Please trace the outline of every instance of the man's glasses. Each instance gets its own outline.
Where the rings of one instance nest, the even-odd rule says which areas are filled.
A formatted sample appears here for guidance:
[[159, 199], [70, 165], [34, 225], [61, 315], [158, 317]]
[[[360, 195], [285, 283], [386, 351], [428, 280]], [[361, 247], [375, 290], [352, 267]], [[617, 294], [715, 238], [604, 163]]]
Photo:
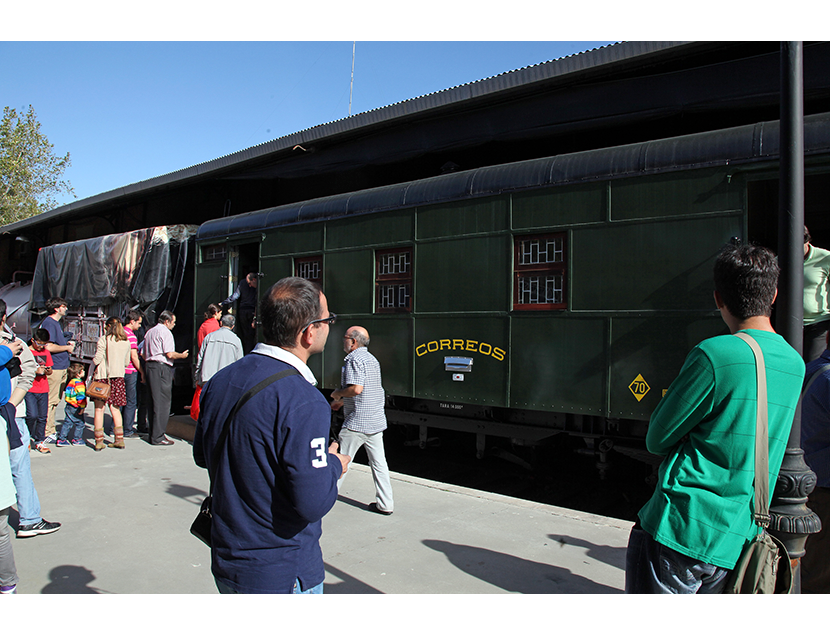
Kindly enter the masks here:
[[303, 333], [311, 326], [316, 323], [328, 323], [330, 326], [336, 323], [337, 315], [333, 313], [330, 313], [329, 317], [313, 320], [306, 325], [300, 332]]

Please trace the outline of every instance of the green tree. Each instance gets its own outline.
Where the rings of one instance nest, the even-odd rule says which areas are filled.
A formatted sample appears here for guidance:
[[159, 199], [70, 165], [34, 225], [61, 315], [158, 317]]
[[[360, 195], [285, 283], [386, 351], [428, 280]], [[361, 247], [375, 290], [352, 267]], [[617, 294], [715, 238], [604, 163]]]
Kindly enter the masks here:
[[71, 165], [69, 153], [62, 157], [56, 156], [53, 150], [54, 146], [42, 132], [34, 110], [31, 105], [26, 113], [19, 115], [15, 109], [5, 106], [0, 124], [0, 226], [20, 220], [51, 209], [57, 206], [56, 195], [62, 192], [74, 195], [74, 191], [69, 182], [62, 179], [64, 171]]

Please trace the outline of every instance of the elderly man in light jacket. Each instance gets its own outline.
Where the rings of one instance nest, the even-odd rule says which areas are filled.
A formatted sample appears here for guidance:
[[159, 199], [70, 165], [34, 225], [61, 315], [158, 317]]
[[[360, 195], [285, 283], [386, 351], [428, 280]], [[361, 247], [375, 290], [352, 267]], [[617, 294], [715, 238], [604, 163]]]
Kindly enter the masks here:
[[243, 357], [243, 347], [240, 339], [233, 331], [235, 324], [235, 316], [227, 314], [220, 319], [220, 328], [208, 334], [203, 341], [198, 354], [195, 372], [195, 379], [198, 386], [203, 386], [215, 373]]

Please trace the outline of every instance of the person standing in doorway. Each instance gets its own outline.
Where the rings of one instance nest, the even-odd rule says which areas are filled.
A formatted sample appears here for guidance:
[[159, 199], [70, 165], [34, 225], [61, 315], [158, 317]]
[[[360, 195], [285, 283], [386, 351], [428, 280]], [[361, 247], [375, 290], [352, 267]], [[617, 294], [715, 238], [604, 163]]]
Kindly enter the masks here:
[[245, 279], [240, 282], [235, 292], [220, 303], [221, 308], [232, 304], [238, 300], [238, 312], [237, 321], [240, 331], [240, 337], [242, 342], [244, 354], [248, 354], [256, 344], [256, 331], [254, 323], [256, 315], [257, 289], [258, 279], [256, 273], [248, 273]]

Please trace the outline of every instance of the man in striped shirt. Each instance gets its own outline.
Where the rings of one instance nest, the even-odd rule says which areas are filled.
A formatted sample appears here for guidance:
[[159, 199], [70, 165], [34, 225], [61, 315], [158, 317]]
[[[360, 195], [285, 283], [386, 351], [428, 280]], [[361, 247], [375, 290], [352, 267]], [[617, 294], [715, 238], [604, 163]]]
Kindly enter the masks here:
[[[351, 326], [344, 335], [344, 350], [347, 354], [341, 372], [341, 388], [332, 392], [332, 410], [343, 409], [345, 418], [339, 438], [341, 453], [354, 457], [355, 453], [361, 446], [365, 445], [376, 489], [376, 502], [369, 504], [369, 511], [391, 516], [394, 508], [391, 484], [383, 444], [383, 431], [387, 426], [384, 407], [385, 399], [379, 362], [367, 349], [370, 339], [366, 329], [359, 326]], [[343, 482], [341, 478], [337, 487]]]

